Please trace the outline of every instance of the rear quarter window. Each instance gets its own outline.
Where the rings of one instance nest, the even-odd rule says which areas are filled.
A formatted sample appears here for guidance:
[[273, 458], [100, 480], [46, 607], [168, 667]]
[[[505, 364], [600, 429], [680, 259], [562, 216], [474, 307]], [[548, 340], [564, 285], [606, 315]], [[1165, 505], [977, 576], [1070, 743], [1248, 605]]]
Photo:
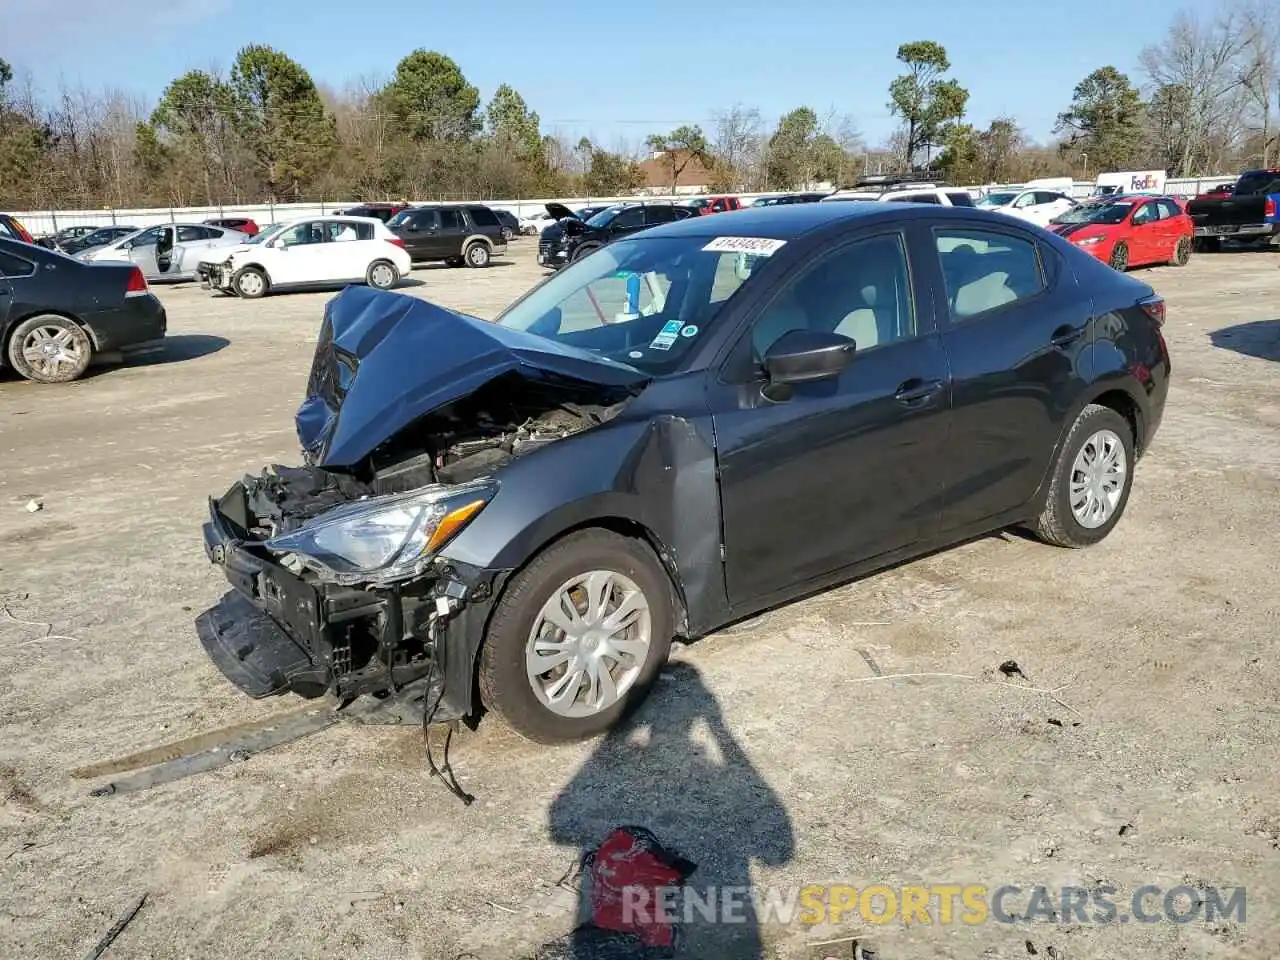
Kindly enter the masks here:
[[468, 207], [467, 211], [476, 227], [501, 227], [500, 221], [493, 211], [486, 207], [476, 206], [474, 207]]
[[36, 269], [35, 264], [22, 258], [5, 253], [0, 251], [0, 276], [11, 278], [19, 278], [28, 277], [34, 274]]
[[967, 191], [959, 191], [957, 192], [948, 192], [947, 196], [953, 206], [958, 206], [971, 207], [976, 206], [972, 197]]

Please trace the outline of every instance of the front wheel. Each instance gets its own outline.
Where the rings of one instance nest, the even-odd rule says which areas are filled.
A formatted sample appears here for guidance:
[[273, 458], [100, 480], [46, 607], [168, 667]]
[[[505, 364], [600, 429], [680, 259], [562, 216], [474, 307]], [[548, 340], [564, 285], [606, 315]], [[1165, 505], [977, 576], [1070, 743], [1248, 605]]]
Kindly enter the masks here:
[[372, 263], [367, 271], [366, 280], [369, 286], [382, 290], [391, 289], [399, 279], [398, 271], [393, 264], [385, 260], [379, 260]]
[[492, 617], [481, 654], [478, 680], [483, 703], [521, 736], [540, 743], [569, 742], [594, 737], [612, 727], [643, 700], [668, 654], [674, 627], [672, 593], [668, 576], [645, 543], [604, 530], [591, 529], [569, 535], [537, 556], [510, 581]]
[[29, 318], [17, 326], [10, 339], [8, 352], [10, 364], [24, 378], [34, 382], [47, 384], [68, 382], [78, 379], [88, 367], [93, 353], [92, 344], [85, 330], [73, 320], [59, 315], [46, 314]]
[[269, 282], [265, 273], [257, 267], [244, 267], [233, 275], [231, 284], [238, 296], [247, 299], [255, 299], [264, 296], [269, 288]]
[[597, 244], [587, 244], [580, 247], [576, 250], [571, 258], [574, 263], [586, 257], [601, 247]]
[[1048, 543], [1073, 548], [1088, 546], [1103, 540], [1116, 525], [1124, 511], [1131, 488], [1134, 459], [1134, 441], [1132, 429], [1127, 420], [1113, 409], [1099, 405], [1088, 405], [1080, 414], [1067, 437], [1055, 465], [1045, 506], [1035, 526], [1036, 534]]
[[1109, 260], [1109, 265], [1118, 272], [1124, 272], [1127, 270], [1129, 261], [1129, 252], [1126, 244], [1122, 242], [1116, 244]]

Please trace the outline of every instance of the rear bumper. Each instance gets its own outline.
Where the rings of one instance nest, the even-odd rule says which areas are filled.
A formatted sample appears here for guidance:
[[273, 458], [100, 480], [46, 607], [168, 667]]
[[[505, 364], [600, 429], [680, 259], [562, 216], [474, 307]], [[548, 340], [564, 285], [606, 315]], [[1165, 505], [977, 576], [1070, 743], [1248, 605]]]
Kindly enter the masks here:
[[1198, 238], [1237, 238], [1260, 239], [1275, 236], [1280, 233], [1280, 223], [1264, 223], [1220, 224], [1197, 224], [1194, 228], [1194, 235]]
[[163, 341], [167, 331], [167, 314], [162, 304], [153, 294], [127, 297], [121, 307], [88, 316], [85, 321], [97, 352], [129, 354], [163, 349]]

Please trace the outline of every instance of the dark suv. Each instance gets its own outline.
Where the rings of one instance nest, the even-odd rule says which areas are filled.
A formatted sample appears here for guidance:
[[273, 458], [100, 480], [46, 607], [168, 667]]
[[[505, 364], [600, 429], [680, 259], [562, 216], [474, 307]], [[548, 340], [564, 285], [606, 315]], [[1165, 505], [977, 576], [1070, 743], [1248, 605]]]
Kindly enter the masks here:
[[545, 204], [548, 211], [558, 222], [544, 229], [539, 242], [538, 263], [554, 269], [581, 258], [613, 241], [652, 227], [691, 217], [694, 212], [689, 207], [675, 206], [669, 202], [629, 202], [607, 207], [584, 221], [578, 219], [568, 208], [556, 203]]
[[436, 204], [413, 207], [402, 211], [388, 222], [389, 228], [401, 239], [414, 262], [443, 261], [451, 266], [467, 266], [477, 268], [488, 266], [493, 255], [506, 252], [506, 242], [502, 224], [494, 211], [480, 204]]
[[375, 202], [363, 204], [344, 210], [333, 212], [339, 215], [366, 217], [378, 219], [384, 222], [388, 222], [401, 212], [409, 208], [407, 203], [385, 203]]

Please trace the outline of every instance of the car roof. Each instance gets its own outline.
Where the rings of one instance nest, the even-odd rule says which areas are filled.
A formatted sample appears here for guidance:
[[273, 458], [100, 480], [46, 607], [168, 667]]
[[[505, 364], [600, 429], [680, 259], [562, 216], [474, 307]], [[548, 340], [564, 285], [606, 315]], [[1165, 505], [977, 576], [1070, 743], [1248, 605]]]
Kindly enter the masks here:
[[843, 221], [876, 222], [934, 218], [963, 219], [990, 224], [992, 215], [969, 207], [879, 202], [790, 204], [752, 207], [714, 217], [691, 218], [646, 229], [642, 237], [703, 237], [736, 236], [791, 240]]

